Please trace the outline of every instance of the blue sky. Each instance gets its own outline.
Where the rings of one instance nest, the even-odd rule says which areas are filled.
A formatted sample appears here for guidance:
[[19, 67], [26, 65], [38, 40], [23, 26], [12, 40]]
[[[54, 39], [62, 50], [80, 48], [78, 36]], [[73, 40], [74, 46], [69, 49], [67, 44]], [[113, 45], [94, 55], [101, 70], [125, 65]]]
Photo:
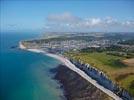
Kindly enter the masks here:
[[1, 5], [0, 20], [1, 31], [90, 31], [130, 31], [130, 32], [134, 31], [134, 0], [2, 0], [0, 1]]

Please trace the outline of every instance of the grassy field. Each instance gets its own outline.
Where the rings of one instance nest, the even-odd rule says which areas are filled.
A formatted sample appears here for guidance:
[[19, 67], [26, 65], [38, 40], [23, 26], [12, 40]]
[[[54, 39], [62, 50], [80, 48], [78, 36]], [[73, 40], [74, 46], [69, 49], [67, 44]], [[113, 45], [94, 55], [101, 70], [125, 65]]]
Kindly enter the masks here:
[[99, 52], [94, 52], [92, 53], [65, 53], [65, 55], [75, 59], [79, 59], [86, 63], [88, 63], [93, 66], [107, 74], [111, 80], [112, 80], [127, 90], [134, 96], [134, 65], [130, 64], [132, 65], [124, 63], [124, 59], [126, 62], [126, 58], [122, 57], [115, 56], [111, 55], [107, 55], [106, 52], [98, 53]]

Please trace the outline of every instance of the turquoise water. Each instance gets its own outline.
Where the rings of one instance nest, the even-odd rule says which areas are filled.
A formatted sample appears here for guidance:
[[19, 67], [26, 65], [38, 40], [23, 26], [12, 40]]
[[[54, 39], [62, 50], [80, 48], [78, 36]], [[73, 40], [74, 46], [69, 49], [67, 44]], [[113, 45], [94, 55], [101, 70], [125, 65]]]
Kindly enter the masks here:
[[11, 49], [11, 46], [17, 45], [20, 40], [32, 38], [39, 36], [37, 34], [19, 33], [1, 33], [0, 42], [0, 100], [59, 100], [62, 98], [60, 97], [62, 94], [62, 90], [60, 90], [59, 85], [56, 81], [51, 78], [53, 74], [48, 71], [52, 68], [54, 68], [61, 62], [59, 62], [56, 60], [47, 56], [26, 51], [17, 49]]

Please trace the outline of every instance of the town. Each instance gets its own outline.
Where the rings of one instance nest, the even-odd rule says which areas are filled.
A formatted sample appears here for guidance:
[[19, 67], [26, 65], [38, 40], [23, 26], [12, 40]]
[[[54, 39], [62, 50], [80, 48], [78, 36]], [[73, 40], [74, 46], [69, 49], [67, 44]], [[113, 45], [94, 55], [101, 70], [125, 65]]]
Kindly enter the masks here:
[[[111, 51], [107, 53], [111, 54], [126, 55], [127, 57], [128, 53], [130, 56], [133, 56], [134, 47], [133, 42], [133, 38], [134, 36], [130, 34], [130, 37], [129, 35], [124, 37], [125, 38], [120, 39], [120, 36], [122, 37], [125, 36], [121, 34], [121, 36], [120, 33], [118, 38], [118, 34], [114, 36], [108, 36], [104, 34], [98, 36], [98, 34], [97, 34], [93, 36], [89, 34], [79, 33], [80, 34], [76, 33], [78, 34], [67, 34], [67, 35], [63, 37], [61, 34], [61, 37], [58, 33], [58, 37], [54, 37], [55, 34], [51, 36], [53, 36], [53, 37], [37, 39], [30, 41], [32, 40], [27, 40], [26, 42], [22, 42], [26, 45], [29, 45], [26, 47], [33, 48], [38, 48], [43, 50], [47, 52], [54, 53], [58, 53], [63, 54], [64, 52], [75, 51], [80, 51], [85, 49], [96, 50], [101, 51], [99, 50], [105, 51], [103, 50]], [[132, 45], [124, 44], [123, 43], [128, 40], [130, 40], [132, 41]], [[110, 49], [117, 49], [115, 50], [119, 49], [118, 52], [114, 52], [116, 51]]]

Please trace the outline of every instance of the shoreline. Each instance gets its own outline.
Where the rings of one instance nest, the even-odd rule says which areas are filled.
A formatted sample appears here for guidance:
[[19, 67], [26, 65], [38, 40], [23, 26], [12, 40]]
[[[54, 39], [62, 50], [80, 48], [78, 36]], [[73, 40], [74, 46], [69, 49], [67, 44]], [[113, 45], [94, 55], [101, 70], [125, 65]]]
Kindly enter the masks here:
[[[59, 65], [55, 68], [54, 68], [49, 71], [55, 74], [54, 79], [58, 81], [59, 83], [60, 85], [61, 83], [61, 89], [65, 90], [64, 91], [64, 96], [67, 98], [64, 100], [113, 100], [112, 98], [105, 93], [100, 90], [93, 85], [83, 78], [78, 74], [70, 69], [64, 65], [61, 64]], [[65, 77], [68, 76], [67, 78]]]
[[66, 67], [80, 75], [82, 78], [86, 80], [92, 84], [97, 88], [108, 95], [109, 96], [116, 100], [122, 100], [122, 99], [111, 91], [105, 88], [96, 82], [96, 80], [95, 80], [90, 77], [84, 72], [78, 68], [73, 64], [66, 58], [60, 55], [59, 55], [48, 53], [40, 49], [27, 49], [20, 41], [19, 44], [19, 48], [25, 50], [32, 52], [38, 53], [42, 53], [48, 56], [56, 59], [60, 61], [62, 62], [60, 63], [63, 63]]

